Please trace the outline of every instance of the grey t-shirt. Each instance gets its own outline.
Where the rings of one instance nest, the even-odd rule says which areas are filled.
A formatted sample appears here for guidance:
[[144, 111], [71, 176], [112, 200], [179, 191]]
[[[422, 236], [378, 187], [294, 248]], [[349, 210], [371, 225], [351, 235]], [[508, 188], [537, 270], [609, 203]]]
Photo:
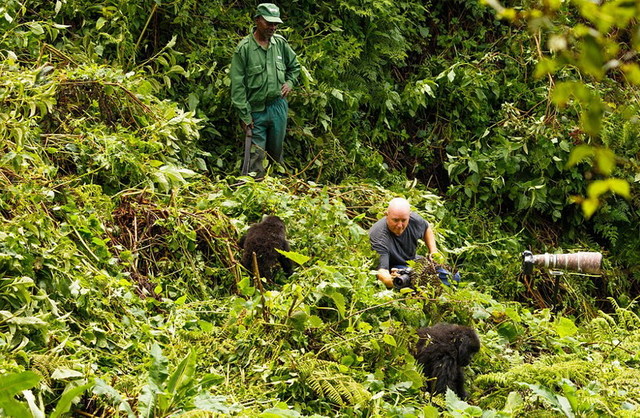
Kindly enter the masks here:
[[408, 225], [404, 232], [398, 237], [388, 229], [385, 216], [374, 224], [369, 231], [369, 237], [372, 248], [380, 255], [378, 269], [389, 269], [394, 266], [399, 265], [406, 265], [406, 261], [415, 259], [418, 240], [424, 237], [425, 232], [429, 225], [427, 221], [417, 214], [411, 211]]

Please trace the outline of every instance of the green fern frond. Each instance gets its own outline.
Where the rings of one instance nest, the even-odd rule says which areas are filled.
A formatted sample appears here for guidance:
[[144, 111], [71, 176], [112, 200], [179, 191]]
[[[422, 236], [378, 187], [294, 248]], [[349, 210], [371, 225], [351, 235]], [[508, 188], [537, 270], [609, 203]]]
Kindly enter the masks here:
[[509, 386], [514, 383], [513, 376], [510, 376], [508, 372], [497, 372], [495, 373], [489, 373], [479, 376], [475, 379], [475, 383], [481, 386], [502, 386], [504, 387]]
[[297, 368], [301, 377], [301, 381], [305, 384], [319, 397], [328, 399], [333, 402], [342, 405], [353, 405], [367, 402], [372, 397], [369, 391], [361, 384], [356, 381], [350, 376], [340, 371], [340, 366], [336, 363], [315, 358], [309, 357], [297, 364]]
[[55, 370], [61, 367], [71, 368], [71, 363], [60, 356], [54, 355], [40, 355], [39, 354], [31, 356], [31, 369], [43, 377], [42, 382], [46, 384], [50, 388], [52, 384], [51, 376]]
[[577, 359], [569, 358], [565, 361], [560, 360], [555, 356], [537, 362], [532, 364], [524, 364], [516, 366], [505, 372], [483, 375], [476, 378], [475, 382], [480, 385], [495, 385], [505, 387], [516, 387], [516, 382], [536, 382], [545, 386], [551, 386], [563, 379], [568, 379], [579, 384], [587, 384], [593, 377], [593, 364], [588, 361]]

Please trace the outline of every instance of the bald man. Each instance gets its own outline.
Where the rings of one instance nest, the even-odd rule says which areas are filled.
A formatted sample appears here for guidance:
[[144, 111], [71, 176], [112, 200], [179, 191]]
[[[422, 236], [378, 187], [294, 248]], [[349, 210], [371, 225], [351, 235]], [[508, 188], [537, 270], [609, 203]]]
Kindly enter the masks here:
[[406, 267], [407, 261], [416, 259], [416, 251], [419, 238], [424, 239], [429, 251], [430, 255], [438, 253], [434, 233], [428, 222], [416, 213], [411, 212], [409, 202], [402, 198], [394, 198], [390, 202], [385, 216], [374, 224], [369, 231], [369, 235], [371, 246], [380, 255], [377, 276], [388, 288], [393, 287], [393, 269]]

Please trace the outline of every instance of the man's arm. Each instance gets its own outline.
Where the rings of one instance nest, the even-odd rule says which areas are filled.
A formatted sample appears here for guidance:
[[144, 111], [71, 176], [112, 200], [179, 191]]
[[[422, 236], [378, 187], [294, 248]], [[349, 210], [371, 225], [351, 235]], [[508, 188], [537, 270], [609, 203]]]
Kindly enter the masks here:
[[280, 90], [285, 98], [297, 83], [300, 72], [301, 71], [299, 62], [295, 53], [285, 40], [284, 49], [284, 56], [286, 68], [285, 73], [285, 82]]
[[231, 99], [233, 106], [237, 109], [239, 117], [246, 127], [247, 126], [251, 127], [252, 121], [250, 106], [247, 99], [246, 87], [244, 83], [246, 69], [245, 60], [241, 51], [238, 47], [234, 53], [232, 59], [230, 72], [231, 84]]
[[437, 248], [435, 237], [433, 230], [430, 224], [425, 231], [424, 240], [427, 246], [429, 251], [429, 255], [433, 258], [438, 258], [432, 261], [442, 262], [442, 256], [439, 252]]
[[386, 248], [382, 247], [379, 242], [372, 242], [372, 248], [378, 253], [379, 257], [378, 264], [379, 268], [376, 275], [379, 280], [384, 283], [387, 288], [393, 287], [393, 277], [389, 270], [389, 255]]
[[387, 288], [392, 288], [393, 286], [393, 277], [388, 269], [379, 269], [377, 273], [377, 277], [380, 281], [384, 283]]
[[438, 252], [437, 246], [436, 244], [435, 235], [431, 226], [430, 224], [425, 231], [424, 240], [429, 250], [429, 253], [432, 254]]

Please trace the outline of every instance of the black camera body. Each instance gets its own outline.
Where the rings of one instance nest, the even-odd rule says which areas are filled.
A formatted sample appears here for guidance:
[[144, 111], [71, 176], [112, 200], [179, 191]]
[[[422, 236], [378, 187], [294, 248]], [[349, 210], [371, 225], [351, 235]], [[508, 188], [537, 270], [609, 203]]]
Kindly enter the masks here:
[[414, 272], [410, 267], [406, 267], [408, 268], [399, 269], [395, 271], [395, 275], [393, 278], [393, 284], [396, 289], [401, 289], [409, 287], [413, 287], [412, 284], [412, 276]]

